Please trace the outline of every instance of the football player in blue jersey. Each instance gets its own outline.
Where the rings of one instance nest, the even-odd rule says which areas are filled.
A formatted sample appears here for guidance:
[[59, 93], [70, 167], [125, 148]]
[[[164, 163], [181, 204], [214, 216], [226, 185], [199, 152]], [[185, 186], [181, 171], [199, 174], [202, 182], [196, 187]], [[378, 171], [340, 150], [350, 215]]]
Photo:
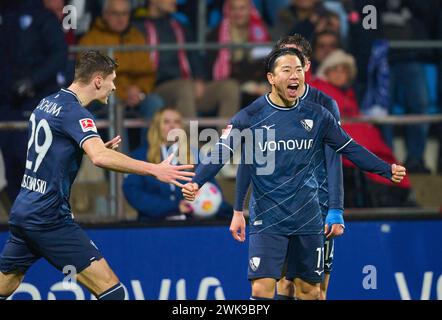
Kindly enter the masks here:
[[[341, 236], [344, 232], [343, 205], [343, 188], [342, 161], [341, 156], [327, 145], [324, 145], [324, 154], [325, 160], [316, 173], [319, 186], [318, 195], [321, 209], [325, 223], [324, 262], [324, 279], [321, 285], [320, 299], [325, 301], [333, 263], [334, 251], [334, 237]], [[300, 100], [305, 99], [319, 104], [326, 108], [335, 118], [339, 123], [340, 119], [339, 110], [336, 101], [327, 95], [306, 83], [304, 85], [300, 85], [299, 90]], [[310, 68], [312, 51], [309, 41], [299, 34], [295, 34], [281, 38], [276, 44], [274, 49], [283, 48], [294, 48], [299, 50], [305, 58], [305, 65], [304, 70], [306, 75]], [[235, 208], [231, 227], [234, 239], [240, 241], [244, 238], [245, 232], [245, 222], [243, 218], [243, 207]], [[277, 284], [277, 294], [276, 299], [285, 300], [293, 300], [295, 296], [294, 282], [287, 280], [284, 275]], [[250, 184], [250, 172], [245, 164], [241, 164], [238, 168], [237, 176], [236, 185]], [[239, 199], [245, 199], [245, 194], [239, 195]]]
[[43, 99], [36, 107], [30, 117], [28, 129], [29, 137], [26, 167], [21, 186], [21, 190], [11, 209], [9, 221], [10, 235], [0, 256], [0, 299], [5, 299], [17, 289], [29, 267], [40, 258], [44, 258], [60, 271], [75, 268], [77, 280], [93, 293], [99, 300], [121, 300], [125, 298], [124, 288], [95, 245], [74, 220], [69, 203], [70, 190], [81, 164], [84, 152], [96, 166], [115, 171], [143, 175], [152, 175], [161, 181], [183, 187], [179, 180], [190, 181], [194, 173], [188, 171], [194, 166], [190, 165], [175, 166], [170, 164], [173, 155], [161, 163], [156, 164], [135, 160], [114, 150], [122, 140], [118, 137], [105, 144], [98, 134], [93, 115], [85, 108], [94, 99], [106, 104], [109, 96], [115, 89], [114, 83], [117, 65], [112, 59], [97, 51], [89, 51], [80, 55], [76, 64], [74, 81], [69, 87]]
[[[324, 224], [318, 193], [320, 186], [317, 177], [319, 167], [323, 166], [324, 158], [324, 144], [328, 144], [336, 151], [345, 155], [363, 170], [379, 174], [395, 182], [400, 182], [406, 174], [404, 167], [386, 163], [358, 144], [348, 136], [330, 112], [322, 106], [306, 99], [302, 99], [300, 90], [304, 85], [304, 58], [298, 50], [291, 48], [285, 48], [272, 51], [267, 60], [267, 78], [272, 87], [271, 93], [259, 98], [234, 116], [209, 156], [212, 162], [205, 161], [197, 167], [195, 178], [182, 189], [184, 196], [189, 200], [193, 200], [199, 187], [216, 174], [231, 157], [234, 150], [240, 145], [246, 156], [252, 154], [253, 158], [247, 160], [251, 174], [253, 190], [249, 206], [250, 215], [249, 242], [249, 264], [248, 277], [252, 284], [252, 299], [273, 299], [277, 280], [281, 278], [283, 266], [287, 263], [286, 278], [295, 282], [297, 299], [320, 299], [320, 285], [323, 280], [324, 264]], [[242, 207], [243, 198], [239, 199], [238, 195], [245, 194], [248, 184], [238, 185], [235, 207]], [[254, 140], [246, 140], [247, 136], [251, 136]]]

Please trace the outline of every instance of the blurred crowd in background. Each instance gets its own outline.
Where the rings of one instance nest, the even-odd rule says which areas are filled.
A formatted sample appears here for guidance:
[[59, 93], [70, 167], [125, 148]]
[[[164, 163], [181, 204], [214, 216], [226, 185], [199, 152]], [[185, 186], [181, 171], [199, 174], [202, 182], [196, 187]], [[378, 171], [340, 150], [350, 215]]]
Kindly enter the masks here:
[[[300, 34], [311, 42], [312, 50], [312, 67], [306, 76], [308, 82], [336, 100], [343, 120], [366, 115], [377, 116], [411, 114], [440, 114], [442, 50], [428, 48], [418, 49], [393, 49], [388, 46], [390, 40], [442, 40], [442, 3], [438, 0], [223, 0], [206, 0], [206, 28], [205, 41], [209, 43], [273, 43], [286, 35]], [[76, 55], [69, 52], [69, 46], [124, 45], [150, 45], [195, 43], [198, 39], [198, 1], [186, 0], [3, 0], [0, 6], [0, 121], [26, 121], [40, 99], [71, 83]], [[185, 50], [167, 51], [136, 51], [114, 52], [118, 62], [116, 99], [119, 108], [124, 108], [124, 117], [157, 121], [158, 131], [174, 116], [182, 127], [182, 117], [211, 117], [228, 118], [269, 90], [262, 63], [268, 51], [261, 46], [248, 49]], [[395, 161], [393, 137], [400, 135], [404, 137], [406, 152], [404, 163], [409, 173], [432, 174], [424, 158], [426, 143], [430, 136], [442, 141], [442, 124], [429, 125], [425, 123], [397, 128], [358, 123], [343, 126], [359, 142], [384, 159]], [[416, 205], [409, 180], [394, 188], [387, 182], [359, 172], [349, 161], [344, 161], [345, 197], [347, 206], [355, 207]], [[27, 132], [22, 130], [0, 130], [0, 198], [4, 204], [14, 199], [19, 190], [25, 163]], [[150, 189], [164, 205], [160, 211], [151, 197], [143, 207], [142, 194], [137, 198], [136, 188], [145, 190], [154, 182], [128, 176], [123, 187], [129, 203], [143, 216], [156, 218], [184, 214], [190, 210], [181, 202], [180, 193], [166, 186]], [[158, 163], [162, 158], [159, 146], [165, 143], [161, 134], [156, 135], [159, 141], [152, 141], [154, 134], [142, 129], [122, 132], [126, 143], [124, 151], [144, 160], [149, 159], [150, 146], [155, 145]], [[67, 4], [76, 7], [76, 29], [62, 28], [69, 11], [62, 11]], [[369, 28], [363, 26], [367, 5], [373, 5], [377, 13]], [[93, 104], [90, 108], [98, 119], [107, 117], [108, 107]], [[439, 152], [433, 174], [442, 174], [442, 158]], [[167, 206], [161, 197], [172, 199]]]

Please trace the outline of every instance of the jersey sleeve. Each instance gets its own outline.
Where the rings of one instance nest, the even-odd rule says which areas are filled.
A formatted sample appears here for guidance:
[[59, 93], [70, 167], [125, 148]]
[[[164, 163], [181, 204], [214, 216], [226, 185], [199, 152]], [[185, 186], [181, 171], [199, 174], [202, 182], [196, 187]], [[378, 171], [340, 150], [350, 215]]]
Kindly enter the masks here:
[[[340, 154], [335, 152], [329, 145], [325, 145], [324, 150], [326, 165], [328, 181], [328, 194], [329, 202], [328, 207], [331, 209], [344, 209], [344, 193], [343, 180], [342, 157]], [[334, 99], [329, 98], [324, 101], [324, 105], [338, 122], [338, 125], [340, 122], [340, 115], [338, 105]]]
[[377, 174], [389, 179], [392, 177], [391, 166], [363, 147], [353, 140], [341, 127], [329, 112], [324, 112], [324, 142], [332, 147], [335, 151], [343, 154], [351, 161], [362, 170]]
[[242, 143], [241, 130], [247, 127], [247, 122], [248, 120], [245, 112], [241, 111], [231, 119], [229, 123], [223, 131], [219, 139], [207, 156], [203, 157], [200, 162], [195, 171], [195, 176], [192, 180], [200, 187], [210, 180], [214, 178], [228, 160], [232, 157], [234, 152]]
[[245, 150], [243, 149], [241, 154], [242, 160], [238, 167], [236, 178], [235, 195], [234, 206], [234, 210], [239, 211], [244, 211], [244, 204], [247, 193], [251, 182], [251, 178], [253, 166], [245, 161]]
[[71, 105], [66, 113], [63, 118], [63, 129], [66, 134], [70, 137], [75, 140], [78, 145], [82, 148], [83, 143], [88, 139], [94, 137], [100, 137], [100, 135], [98, 134], [93, 115], [83, 107], [78, 107]]

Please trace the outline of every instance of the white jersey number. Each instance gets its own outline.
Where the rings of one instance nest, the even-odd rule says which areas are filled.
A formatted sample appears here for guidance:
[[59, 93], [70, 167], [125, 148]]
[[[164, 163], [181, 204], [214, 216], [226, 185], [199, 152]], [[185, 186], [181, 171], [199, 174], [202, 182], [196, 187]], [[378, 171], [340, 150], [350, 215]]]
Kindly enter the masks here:
[[[35, 160], [35, 164], [33, 172], [37, 172], [37, 171], [41, 164], [47, 152], [51, 145], [53, 140], [53, 136], [49, 125], [46, 119], [42, 119], [36, 126], [35, 114], [31, 114], [30, 120], [31, 124], [31, 133], [30, 138], [28, 142], [28, 156], [29, 154], [29, 150], [34, 143], [35, 149], [36, 154], [37, 152], [37, 157]], [[40, 134], [42, 130], [44, 131], [45, 139], [42, 145], [38, 144]], [[33, 162], [28, 160], [26, 162], [26, 168], [32, 171]]]

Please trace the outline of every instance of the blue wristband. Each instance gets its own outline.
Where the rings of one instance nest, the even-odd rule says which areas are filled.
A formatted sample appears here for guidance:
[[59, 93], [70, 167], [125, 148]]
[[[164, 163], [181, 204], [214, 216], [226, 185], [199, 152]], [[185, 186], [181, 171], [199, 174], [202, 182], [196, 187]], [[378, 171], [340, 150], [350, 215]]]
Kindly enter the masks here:
[[329, 209], [326, 217], [325, 224], [331, 226], [334, 224], [340, 224], [344, 226], [343, 211], [344, 210], [338, 209]]

